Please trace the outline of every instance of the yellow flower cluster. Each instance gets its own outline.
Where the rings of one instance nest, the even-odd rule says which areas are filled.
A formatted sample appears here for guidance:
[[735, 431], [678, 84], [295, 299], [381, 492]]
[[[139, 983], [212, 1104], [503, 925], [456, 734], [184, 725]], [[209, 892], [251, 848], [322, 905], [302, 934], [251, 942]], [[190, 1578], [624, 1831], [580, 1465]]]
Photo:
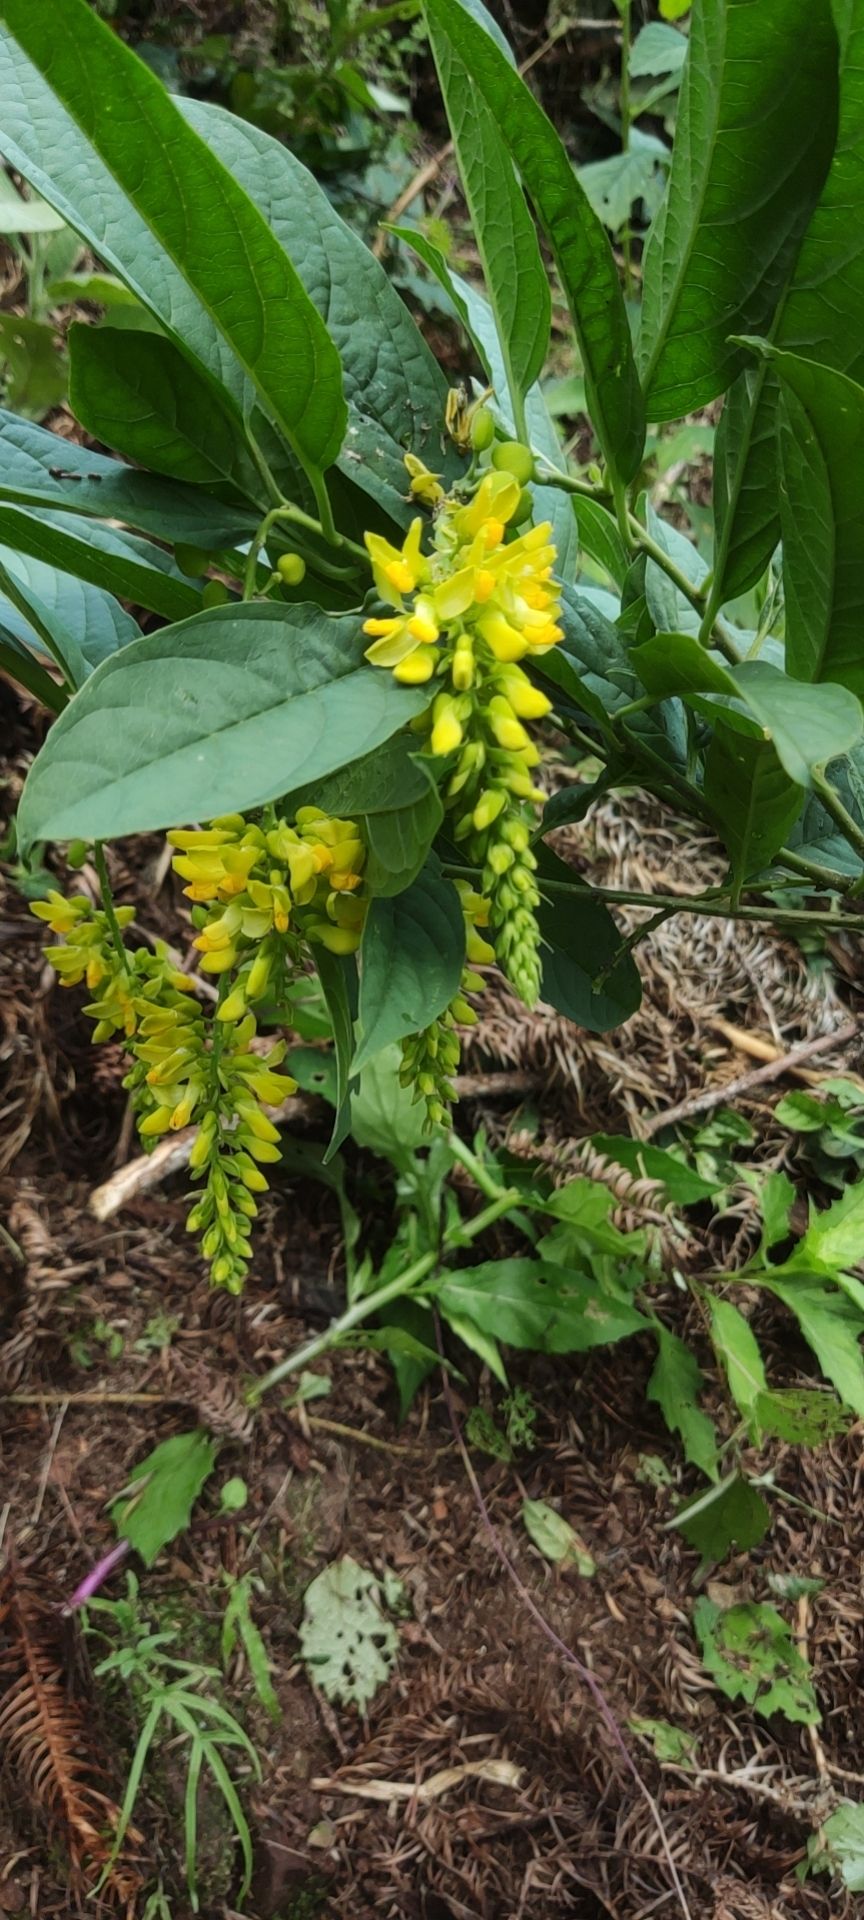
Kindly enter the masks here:
[[403, 1086], [414, 1088], [414, 1100], [425, 1100], [429, 1128], [442, 1124], [455, 1097], [452, 1077], [458, 1069], [461, 1048], [457, 1028], [476, 1025], [477, 1013], [464, 996], [482, 990], [483, 980], [474, 968], [495, 962], [495, 951], [479, 930], [489, 924], [490, 904], [462, 881], [457, 881], [466, 928], [466, 964], [463, 969], [459, 993], [442, 1016], [426, 1028], [402, 1041], [402, 1062], [400, 1080]]
[[448, 496], [436, 512], [430, 552], [424, 552], [422, 519], [415, 518], [400, 549], [374, 533], [365, 535], [378, 593], [394, 613], [367, 618], [363, 629], [372, 641], [366, 657], [408, 685], [430, 684], [430, 708], [417, 725], [426, 733], [430, 753], [454, 758], [444, 794], [454, 817], [454, 834], [481, 869], [483, 891], [489, 899], [498, 960], [529, 1006], [540, 993], [537, 866], [531, 850], [532, 810], [543, 798], [531, 775], [541, 756], [523, 722], [544, 717], [552, 704], [533, 684], [519, 662], [541, 657], [563, 637], [558, 621], [560, 592], [553, 576], [556, 555], [548, 522], [508, 539], [508, 525], [522, 508], [523, 491], [511, 472], [486, 470], [469, 503]]
[[[57, 973], [61, 986], [68, 988], [84, 983], [95, 997], [84, 1009], [95, 1022], [93, 1039], [96, 1044], [120, 1035], [131, 1042], [152, 1005], [169, 999], [182, 1007], [194, 989], [192, 981], [171, 962], [165, 943], [157, 942], [154, 949], [118, 950], [107, 915], [82, 894], [66, 898], [54, 889], [45, 900], [31, 901], [31, 911], [57, 935], [60, 944], [43, 949]], [[133, 907], [116, 907], [113, 912], [118, 929], [122, 932], [134, 918]]]
[[247, 1007], [275, 988], [287, 956], [292, 965], [297, 955], [296, 936], [343, 955], [358, 947], [368, 903], [361, 891], [366, 849], [356, 823], [335, 819], [312, 806], [299, 809], [292, 827], [271, 806], [256, 825], [239, 814], [220, 817], [204, 830], [172, 831], [167, 838], [176, 850], [173, 867], [187, 883], [184, 890], [192, 902], [201, 971], [219, 975], [236, 970], [230, 993], [220, 1002], [218, 1018], [225, 1023], [242, 1017]]

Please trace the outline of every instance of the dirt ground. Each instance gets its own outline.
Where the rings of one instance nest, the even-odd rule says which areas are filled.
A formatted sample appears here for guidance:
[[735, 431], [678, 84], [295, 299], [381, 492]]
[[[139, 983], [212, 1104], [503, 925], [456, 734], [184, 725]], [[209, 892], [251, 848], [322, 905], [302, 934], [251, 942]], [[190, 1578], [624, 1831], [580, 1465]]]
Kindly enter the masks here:
[[[252, 1425], [238, 1399], [243, 1383], [332, 1315], [342, 1282], [338, 1216], [326, 1190], [284, 1179], [268, 1201], [252, 1279], [240, 1301], [210, 1292], [183, 1228], [183, 1181], [143, 1195], [103, 1225], [88, 1210], [90, 1192], [131, 1152], [118, 1050], [92, 1051], [75, 995], [56, 992], [27, 903], [9, 876], [0, 903], [2, 1477], [0, 1503], [5, 1548], [50, 1597], [66, 1594], [114, 1537], [104, 1508], [149, 1446], [201, 1418], [223, 1437], [219, 1478], [242, 1474], [250, 1504], [235, 1517], [203, 1498], [190, 1528], [142, 1579], [149, 1616], [178, 1626], [185, 1657], [210, 1660], [218, 1646], [225, 1573], [254, 1572], [254, 1610], [272, 1661], [282, 1717], [277, 1726], [257, 1706], [246, 1669], [235, 1661], [225, 1695], [253, 1734], [264, 1762], [261, 1784], [237, 1771], [256, 1840], [250, 1919], [542, 1920], [558, 1913], [626, 1920], [679, 1911], [653, 1815], [584, 1686], [541, 1630], [500, 1563], [455, 1443], [439, 1382], [431, 1381], [400, 1428], [391, 1379], [381, 1356], [346, 1352], [328, 1364], [332, 1393], [301, 1412], [270, 1401]], [[691, 1624], [697, 1556], [664, 1527], [673, 1491], [646, 1476], [645, 1455], [660, 1455], [677, 1487], [696, 1484], [644, 1393], [652, 1356], [640, 1341], [574, 1360], [525, 1359], [512, 1372], [537, 1407], [535, 1440], [509, 1464], [472, 1454], [494, 1533], [546, 1623], [594, 1674], [661, 1815], [693, 1920], [842, 1920], [858, 1904], [824, 1879], [795, 1880], [828, 1789], [860, 1793], [859, 1687], [864, 1659], [860, 1428], [813, 1454], [773, 1451], [777, 1482], [807, 1506], [780, 1500], [764, 1546], [717, 1569], [716, 1597], [766, 1597], [767, 1572], [819, 1573], [826, 1586], [799, 1614], [824, 1716], [819, 1735], [730, 1706], [702, 1670]], [[645, 951], [648, 1004], [619, 1034], [592, 1040], [546, 1012], [519, 1026], [501, 995], [491, 997], [468, 1066], [487, 1081], [502, 1062], [526, 1076], [522, 1107], [491, 1088], [460, 1116], [518, 1147], [530, 1128], [550, 1162], [592, 1165], [580, 1140], [593, 1127], [623, 1126], [747, 1065], [715, 1025], [720, 1020], [778, 1036], [785, 1046], [846, 1021], [856, 992], [848, 954], [820, 973], [760, 929], [733, 941], [718, 923], [667, 923]], [[397, 1668], [364, 1719], [324, 1701], [297, 1658], [302, 1592], [324, 1564], [345, 1554], [406, 1583]], [[41, 1825], [21, 1780], [8, 1775], [0, 1826], [0, 1914], [94, 1912], [72, 1889], [59, 1831]], [[614, 808], [594, 817], [570, 851], [596, 874], [691, 875], [694, 855], [646, 802], [633, 802], [641, 833]], [[153, 1769], [136, 1813], [138, 1871], [151, 1885], [161, 1876], [173, 1920], [185, 1920], [177, 1790], [170, 1757]], [[68, 1627], [62, 1661], [69, 1697], [81, 1703], [111, 1791], [119, 1797], [134, 1741], [123, 1696], [93, 1684], [88, 1652]], [[523, 1495], [554, 1502], [575, 1526], [599, 1569], [591, 1581], [550, 1567], [529, 1543], [518, 1519]], [[170, 881], [155, 888], [156, 842], [114, 862], [117, 887], [155, 931], [176, 924]], [[201, 1806], [204, 1913], [228, 1916], [239, 1877], [215, 1808]], [[11, 811], [39, 727], [0, 682], [0, 727], [8, 741], [3, 809]], [[691, 1767], [662, 1766], [626, 1724], [635, 1715], [667, 1720], [698, 1737]], [[688, 1252], [698, 1262], [751, 1230], [745, 1196], [724, 1220], [697, 1224]], [[785, 1323], [765, 1316], [759, 1332], [781, 1377], [806, 1378], [806, 1360]], [[778, 1157], [769, 1089], [745, 1105], [761, 1134], [755, 1157]], [[490, 1390], [475, 1368], [454, 1392], [458, 1420]], [[408, 1793], [444, 1769], [470, 1767], [433, 1799]], [[646, 1200], [633, 1186], [619, 1193], [625, 1218], [644, 1215]], [[476, 1767], [510, 1762], [496, 1783]], [[686, 1312], [670, 1285], [667, 1319]], [[377, 1182], [379, 1210], [391, 1205], [386, 1180]]]

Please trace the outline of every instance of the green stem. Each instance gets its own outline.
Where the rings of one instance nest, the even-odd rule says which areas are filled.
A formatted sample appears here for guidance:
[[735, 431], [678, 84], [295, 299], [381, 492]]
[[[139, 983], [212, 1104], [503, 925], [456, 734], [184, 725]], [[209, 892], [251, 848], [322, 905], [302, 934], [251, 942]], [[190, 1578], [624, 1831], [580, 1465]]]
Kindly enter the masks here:
[[368, 565], [368, 555], [365, 550], [347, 537], [337, 533], [330, 518], [330, 532], [317, 520], [295, 505], [283, 501], [280, 505], [272, 507], [262, 520], [252, 540], [245, 565], [243, 595], [244, 602], [251, 600], [255, 592], [259, 557], [271, 530], [277, 524], [293, 525], [315, 534], [329, 539], [331, 543]]
[[103, 909], [106, 915], [113, 943], [123, 970], [128, 974], [131, 972], [128, 955], [124, 945], [122, 931], [117, 920], [112, 891], [102, 841], [95, 841], [93, 851], [94, 863], [99, 881]]
[[836, 790], [824, 774], [814, 769], [811, 774], [812, 789], [818, 796], [826, 810], [840, 827], [847, 839], [859, 855], [864, 859], [864, 831], [846, 807]]
[[438, 1263], [438, 1252], [431, 1252], [422, 1256], [401, 1274], [396, 1276], [372, 1293], [362, 1296], [351, 1305], [322, 1332], [288, 1355], [248, 1388], [245, 1398], [248, 1405], [257, 1406], [264, 1394], [294, 1373], [307, 1366], [341, 1341], [353, 1328], [374, 1315], [393, 1300], [410, 1291], [431, 1273]]
[[[630, 74], [629, 68], [631, 49], [631, 0], [617, 0], [621, 21], [621, 62], [619, 96], [622, 151], [626, 155], [630, 147], [631, 119]], [[632, 293], [633, 274], [632, 267], [632, 236], [629, 217], [622, 232], [622, 246], [624, 266], [624, 298], [629, 299]]]
[[[544, 464], [542, 468], [538, 468], [535, 476], [537, 484], [553, 487], [568, 493], [591, 499], [608, 507], [613, 497], [609, 486], [579, 479], [556, 468]], [[536, 456], [546, 464], [549, 458], [541, 452]]]
[[491, 1173], [458, 1135], [454, 1132], [450, 1135], [449, 1146], [452, 1157], [468, 1171], [479, 1190], [485, 1194], [490, 1201], [498, 1201], [504, 1192]]
[[[717, 891], [695, 896], [674, 896], [620, 889], [603, 889], [585, 883], [554, 880], [541, 874], [537, 880], [542, 892], [560, 893], [613, 905], [634, 905], [667, 910], [671, 914], [681, 912], [746, 921], [854, 930], [860, 935], [864, 929], [864, 920], [832, 911], [822, 912], [774, 906], [743, 905], [732, 911], [727, 897], [717, 898]], [[441, 869], [448, 877], [469, 879], [475, 887], [481, 879], [480, 868], [447, 862]]]

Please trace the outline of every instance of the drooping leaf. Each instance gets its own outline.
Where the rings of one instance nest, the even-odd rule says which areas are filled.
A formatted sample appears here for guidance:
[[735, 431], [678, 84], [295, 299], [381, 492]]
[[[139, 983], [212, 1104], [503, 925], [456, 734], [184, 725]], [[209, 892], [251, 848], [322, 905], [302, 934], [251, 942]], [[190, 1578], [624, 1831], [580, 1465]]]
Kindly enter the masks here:
[[130, 352], [128, 331], [105, 326], [74, 325], [69, 332], [70, 364], [69, 399], [77, 419], [93, 437], [149, 470], [183, 482], [217, 488], [227, 485], [246, 493], [253, 503], [262, 487], [242, 438], [242, 422], [171, 340], [153, 333], [143, 333]]
[[[325, 470], [340, 452], [346, 419], [338, 354], [291, 263], [256, 208], [187, 123], [158, 79], [82, 0], [55, 0], [49, 12], [20, 0], [3, 0], [0, 18], [33, 68], [33, 81], [10, 50], [24, 112], [37, 113], [43, 79], [140, 221], [137, 231], [111, 236], [130, 260], [109, 257], [83, 207], [71, 207], [71, 223], [93, 241], [101, 255], [156, 311], [164, 258], [183, 277], [209, 321], [207, 336], [215, 329], [258, 392], [263, 407], [310, 470]], [[187, 333], [162, 311], [160, 315], [185, 352], [199, 353], [194, 320]], [[15, 145], [15, 92], [10, 102], [8, 154]], [[34, 172], [24, 152], [15, 161], [28, 177]], [[61, 125], [53, 107], [48, 123], [56, 139]], [[39, 180], [46, 198], [60, 205], [50, 185]], [[144, 227], [146, 255], [136, 258]]]
[[183, 99], [180, 110], [259, 209], [289, 256], [340, 354], [349, 419], [344, 448], [338, 459], [339, 471], [382, 506], [392, 518], [406, 523], [416, 508], [409, 501], [403, 454], [408, 447], [448, 484], [463, 470], [459, 455], [441, 442], [447, 383], [411, 314], [380, 263], [335, 210], [326, 192], [279, 139], [211, 104]]
[[425, 0], [425, 13], [440, 43], [447, 39], [472, 78], [501, 131], [552, 248], [577, 331], [591, 415], [610, 467], [626, 482], [636, 473], [644, 443], [644, 415], [626, 314], [614, 260], [604, 230], [579, 187], [564, 146], [535, 99], [486, 30], [458, 0]]
[[606, 1294], [589, 1275], [565, 1272], [561, 1268], [528, 1258], [487, 1262], [446, 1276], [434, 1285], [435, 1302], [444, 1317], [470, 1320], [484, 1333], [509, 1346], [547, 1353], [585, 1352], [597, 1346], [609, 1344], [646, 1328], [649, 1323], [628, 1301]]
[[703, 0], [694, 10], [679, 106], [675, 147], [667, 196], [646, 246], [640, 358], [650, 419], [674, 419], [707, 404], [728, 387], [745, 362], [741, 348], [730, 343], [730, 334], [768, 330], [831, 160], [837, 115], [837, 47], [829, 0], [772, 0], [770, 7], [747, 0]]
[[743, 1698], [765, 1717], [777, 1712], [792, 1723], [817, 1724], [821, 1718], [813, 1686], [810, 1668], [794, 1639], [790, 1628], [776, 1609], [765, 1603], [743, 1603], [723, 1609], [703, 1595], [694, 1604], [693, 1619], [706, 1669], [729, 1699]]
[[709, 1300], [709, 1309], [712, 1341], [723, 1366], [733, 1400], [741, 1413], [747, 1418], [751, 1417], [757, 1398], [767, 1390], [765, 1370], [757, 1340], [746, 1318], [732, 1303], [712, 1296]]
[[380, 744], [422, 708], [428, 695], [403, 688], [366, 665], [355, 616], [326, 616], [317, 608], [259, 603], [214, 610], [145, 637], [101, 665], [52, 731], [30, 771], [18, 818], [23, 847], [38, 839], [109, 838], [261, 805], [292, 786], [324, 775]]
[[549, 283], [533, 226], [497, 118], [475, 86], [472, 72], [459, 50], [458, 37], [439, 25], [434, 6], [427, 12], [430, 40], [495, 323], [514, 415], [520, 420], [525, 395], [542, 370], [548, 347], [551, 310]]
[[405, 891], [394, 897], [374, 898], [367, 914], [360, 951], [361, 974], [359, 1008], [360, 1037], [353, 1064], [354, 1073], [386, 1047], [434, 1022], [458, 992], [465, 955], [465, 925], [460, 900], [453, 885], [428, 865]]
[[[562, 641], [540, 660], [539, 673], [554, 684], [574, 711], [585, 713], [604, 730], [609, 716], [641, 697], [643, 687], [634, 667], [624, 635], [579, 588], [564, 587], [561, 606]], [[623, 724], [650, 751], [660, 770], [671, 764], [682, 769], [687, 766], [687, 719], [679, 702], [671, 700], [651, 712], [635, 714]]]
[[201, 609], [201, 590], [184, 577], [168, 553], [150, 542], [122, 530], [79, 515], [65, 514], [46, 507], [37, 512], [0, 504], [0, 540], [11, 549], [103, 589], [171, 619], [180, 619]]
[[536, 848], [541, 902], [537, 917], [543, 941], [541, 997], [587, 1031], [603, 1032], [619, 1025], [637, 1010], [641, 1000], [641, 980], [632, 956], [623, 949], [623, 937], [604, 903], [584, 896], [574, 897], [548, 886], [549, 881], [563, 884], [576, 878], [571, 869], [545, 846]]
[[755, 726], [750, 734], [728, 723], [720, 712], [714, 721], [704, 764], [704, 798], [719, 835], [728, 852], [734, 878], [739, 884], [768, 865], [784, 842], [802, 807], [801, 787], [791, 781], [780, 762], [775, 746]]
[[188, 1526], [192, 1507], [213, 1469], [218, 1445], [204, 1429], [199, 1429], [176, 1435], [159, 1445], [138, 1464], [129, 1476], [129, 1492], [112, 1506], [112, 1518], [120, 1538], [127, 1539], [149, 1568], [161, 1549]]
[[826, 1378], [831, 1381], [842, 1401], [860, 1417], [864, 1417], [864, 1362], [860, 1344], [864, 1328], [864, 1312], [836, 1287], [816, 1276], [790, 1270], [788, 1263], [777, 1278], [753, 1276], [785, 1304], [797, 1319], [802, 1335], [812, 1349]]
[[694, 1355], [681, 1339], [657, 1321], [655, 1328], [659, 1351], [646, 1391], [646, 1397], [660, 1406], [667, 1427], [680, 1435], [686, 1458], [714, 1480], [718, 1478], [716, 1433], [712, 1419], [699, 1405], [699, 1397], [704, 1383], [702, 1374]]
[[224, 547], [248, 540], [258, 523], [257, 512], [222, 504], [194, 490], [145, 474], [58, 436], [0, 409], [0, 499], [118, 521], [172, 543], [183, 542], [207, 549]]

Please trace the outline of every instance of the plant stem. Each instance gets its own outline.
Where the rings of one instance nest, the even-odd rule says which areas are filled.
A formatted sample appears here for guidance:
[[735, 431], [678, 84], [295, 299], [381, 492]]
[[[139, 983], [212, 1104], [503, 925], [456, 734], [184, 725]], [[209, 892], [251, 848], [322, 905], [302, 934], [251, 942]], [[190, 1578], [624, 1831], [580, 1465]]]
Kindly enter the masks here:
[[860, 856], [864, 857], [864, 831], [854, 817], [848, 810], [834, 787], [823, 773], [814, 769], [811, 774], [812, 788], [821, 801], [826, 810], [840, 827], [844, 835]]
[[[580, 881], [568, 882], [547, 878], [541, 874], [538, 880], [541, 891], [561, 893], [613, 905], [635, 905], [667, 910], [671, 914], [682, 912], [747, 921], [764, 922], [854, 930], [860, 935], [864, 930], [864, 919], [836, 913], [775, 906], [743, 905], [731, 910], [727, 896], [718, 899], [716, 890], [704, 895], [690, 896], [675, 896], [618, 889], [602, 889]], [[448, 877], [469, 879], [475, 886], [480, 878], [480, 869], [466, 865], [445, 863], [442, 870]]]
[[504, 1191], [481, 1161], [456, 1133], [452, 1132], [449, 1138], [449, 1146], [452, 1156], [468, 1171], [479, 1190], [485, 1194], [490, 1201], [500, 1200]]
[[131, 971], [128, 957], [123, 940], [122, 931], [117, 920], [111, 886], [102, 841], [95, 841], [93, 851], [94, 864], [99, 881], [102, 904], [109, 926], [113, 943], [122, 967], [128, 975]]
[[[631, 10], [632, 0], [617, 0], [621, 21], [621, 61], [619, 95], [622, 153], [627, 154], [630, 148], [631, 123], [630, 72], [631, 36]], [[624, 267], [624, 299], [629, 299], [632, 294], [633, 273], [632, 268], [632, 237], [629, 214], [621, 235]]]
[[245, 1397], [247, 1405], [256, 1406], [266, 1392], [328, 1351], [356, 1326], [372, 1316], [391, 1301], [416, 1287], [438, 1264], [438, 1252], [429, 1252], [421, 1257], [405, 1270], [372, 1293], [362, 1296], [351, 1305], [322, 1332], [288, 1355], [248, 1388]]
[[326, 500], [329, 519], [329, 529], [322, 521], [317, 520], [295, 505], [285, 501], [269, 510], [262, 520], [252, 540], [245, 566], [243, 593], [244, 602], [251, 600], [255, 594], [258, 560], [272, 527], [281, 523], [296, 526], [326, 539], [332, 544], [368, 565], [368, 556], [364, 548], [336, 531], [329, 510], [329, 501], [325, 491], [322, 498]]

